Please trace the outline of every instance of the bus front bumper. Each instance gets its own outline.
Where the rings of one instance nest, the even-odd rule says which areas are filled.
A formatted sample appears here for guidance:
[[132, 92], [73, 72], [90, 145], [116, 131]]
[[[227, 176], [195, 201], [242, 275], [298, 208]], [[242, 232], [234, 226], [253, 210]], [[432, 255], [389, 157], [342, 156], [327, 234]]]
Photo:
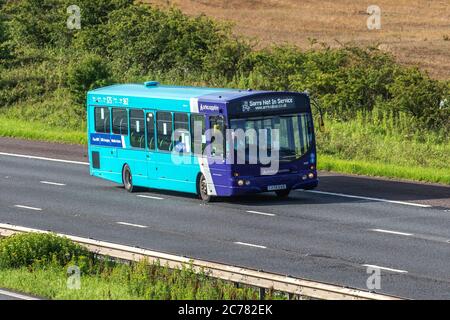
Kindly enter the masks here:
[[[310, 190], [315, 189], [318, 185], [319, 181], [316, 174], [311, 178], [304, 179], [305, 175], [300, 175], [295, 174], [295, 175], [270, 176], [264, 177], [255, 177], [247, 179], [244, 177], [235, 180], [232, 186], [217, 186], [216, 191], [218, 196], [234, 196], [269, 192], [273, 192], [279, 190], [294, 190], [299, 189]], [[243, 180], [244, 182], [249, 181], [249, 185], [237, 186], [237, 180]]]

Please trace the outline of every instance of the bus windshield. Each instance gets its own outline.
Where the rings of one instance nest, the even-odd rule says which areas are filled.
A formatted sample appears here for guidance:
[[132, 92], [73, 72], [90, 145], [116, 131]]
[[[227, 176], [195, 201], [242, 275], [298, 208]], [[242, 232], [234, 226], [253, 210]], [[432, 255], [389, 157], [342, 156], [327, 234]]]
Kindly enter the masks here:
[[278, 115], [255, 118], [243, 119], [237, 119], [231, 120], [231, 129], [235, 130], [240, 129], [245, 131], [253, 129], [257, 132], [257, 136], [247, 135], [246, 140], [246, 149], [251, 149], [251, 145], [261, 143], [261, 136], [262, 132], [266, 135], [267, 147], [270, 150], [272, 143], [272, 135], [271, 131], [275, 129], [279, 130], [279, 152], [281, 161], [293, 161], [298, 159], [305, 155], [311, 148], [313, 141], [313, 129], [311, 115], [307, 113], [302, 114], [278, 116]]

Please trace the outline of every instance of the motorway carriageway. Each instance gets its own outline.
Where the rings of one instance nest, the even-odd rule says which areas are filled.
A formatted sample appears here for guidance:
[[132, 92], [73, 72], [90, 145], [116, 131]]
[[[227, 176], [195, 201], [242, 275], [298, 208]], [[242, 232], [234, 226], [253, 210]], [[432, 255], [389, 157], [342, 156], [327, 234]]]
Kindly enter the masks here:
[[381, 268], [381, 289], [376, 292], [411, 298], [450, 299], [450, 187], [438, 185], [412, 183], [324, 173], [321, 178], [321, 187], [314, 192], [294, 191], [290, 199], [280, 200], [270, 194], [257, 195], [246, 198], [223, 199], [211, 204], [204, 204], [191, 195], [149, 190], [130, 195], [122, 187], [89, 176], [84, 147], [30, 142], [0, 138], [0, 222], [133, 246], [190, 257], [283, 274], [366, 290], [367, 267]]

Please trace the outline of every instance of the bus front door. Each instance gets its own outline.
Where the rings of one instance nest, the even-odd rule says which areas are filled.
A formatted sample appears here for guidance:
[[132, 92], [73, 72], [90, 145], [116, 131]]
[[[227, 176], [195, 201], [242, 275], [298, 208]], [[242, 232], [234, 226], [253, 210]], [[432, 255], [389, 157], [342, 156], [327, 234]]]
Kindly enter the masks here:
[[156, 147], [156, 139], [155, 116], [155, 112], [152, 110], [146, 110], [146, 142], [147, 144], [146, 149], [147, 171], [149, 180], [155, 180], [156, 182], [157, 176], [157, 170]]

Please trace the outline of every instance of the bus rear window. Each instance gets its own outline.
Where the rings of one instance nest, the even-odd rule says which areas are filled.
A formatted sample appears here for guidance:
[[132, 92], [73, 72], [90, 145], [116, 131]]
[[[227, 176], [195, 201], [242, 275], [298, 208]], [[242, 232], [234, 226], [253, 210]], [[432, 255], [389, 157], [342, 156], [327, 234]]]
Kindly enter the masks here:
[[103, 107], [96, 107], [94, 111], [95, 115], [95, 131], [98, 133], [110, 133], [110, 113], [109, 108]]

